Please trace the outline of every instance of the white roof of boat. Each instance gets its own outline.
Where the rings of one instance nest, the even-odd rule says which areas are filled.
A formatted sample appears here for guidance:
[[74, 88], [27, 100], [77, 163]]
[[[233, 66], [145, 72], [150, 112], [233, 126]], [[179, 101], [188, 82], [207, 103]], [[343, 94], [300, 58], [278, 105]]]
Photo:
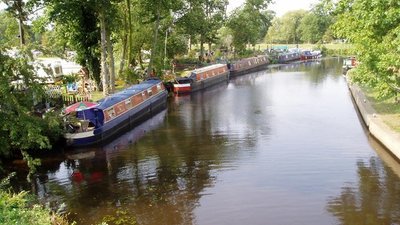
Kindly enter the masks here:
[[193, 72], [198, 73], [206, 71], [220, 67], [226, 66], [226, 64], [214, 64], [212, 65], [200, 68], [193, 70]]

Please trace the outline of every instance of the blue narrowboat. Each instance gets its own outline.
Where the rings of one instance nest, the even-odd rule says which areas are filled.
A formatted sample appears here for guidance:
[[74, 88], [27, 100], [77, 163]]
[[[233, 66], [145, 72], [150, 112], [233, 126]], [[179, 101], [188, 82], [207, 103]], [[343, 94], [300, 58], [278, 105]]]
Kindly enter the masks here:
[[121, 91], [106, 97], [100, 100], [94, 105], [84, 109], [77, 110], [66, 115], [65, 122], [67, 131], [65, 137], [67, 145], [77, 147], [99, 144], [122, 132], [142, 122], [166, 108], [168, 94], [161, 80], [151, 79], [153, 80], [147, 80], [141, 83], [127, 88]]

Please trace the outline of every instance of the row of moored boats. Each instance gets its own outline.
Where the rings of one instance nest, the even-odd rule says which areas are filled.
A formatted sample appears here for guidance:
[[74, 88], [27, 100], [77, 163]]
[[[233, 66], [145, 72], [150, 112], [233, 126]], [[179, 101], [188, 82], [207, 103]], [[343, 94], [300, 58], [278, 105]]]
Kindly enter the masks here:
[[[99, 144], [123, 132], [132, 128], [166, 108], [168, 92], [162, 81], [158, 79], [149, 79], [139, 84], [134, 85], [116, 93], [99, 100], [96, 104], [92, 104], [88, 107], [83, 107], [68, 113], [65, 117], [65, 125], [67, 130], [65, 137], [67, 144], [71, 146], [85, 146]], [[228, 82], [229, 78], [266, 68], [269, 63], [267, 55], [263, 55], [239, 60], [233, 63], [223, 64], [216, 64], [196, 69], [191, 72], [189, 76], [176, 79], [172, 86], [172, 91], [176, 94], [190, 93], [201, 90], [219, 83]]]

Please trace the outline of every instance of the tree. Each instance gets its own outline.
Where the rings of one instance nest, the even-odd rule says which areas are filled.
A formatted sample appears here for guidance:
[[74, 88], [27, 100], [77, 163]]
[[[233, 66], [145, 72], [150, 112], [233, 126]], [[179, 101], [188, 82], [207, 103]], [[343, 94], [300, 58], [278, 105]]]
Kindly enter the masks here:
[[176, 23], [182, 33], [187, 35], [190, 41], [189, 51], [191, 49], [191, 45], [196, 41], [200, 41], [200, 57], [202, 61], [204, 52], [204, 44], [208, 44], [209, 51], [211, 51], [211, 46], [217, 42], [218, 38], [218, 30], [222, 27], [226, 12], [226, 7], [228, 3], [226, 0], [202, 0], [198, 1], [192, 0], [186, 0], [184, 6], [181, 11], [182, 11], [182, 16], [178, 19]]
[[265, 41], [268, 43], [288, 43], [288, 40], [286, 36], [283, 31], [283, 23], [281, 19], [279, 18], [274, 18], [271, 24], [265, 37]]
[[307, 13], [307, 11], [303, 10], [294, 10], [296, 11], [291, 11], [285, 14], [282, 18], [283, 28], [282, 26], [283, 32], [283, 33], [287, 38], [287, 42], [290, 43], [296, 44], [300, 42], [301, 40], [300, 25], [302, 18], [304, 18]]
[[10, 47], [17, 46], [19, 43], [19, 39], [18, 37], [19, 33], [19, 29], [17, 21], [13, 18], [11, 14], [5, 11], [1, 11], [3, 12], [0, 12], [0, 46], [6, 46]]
[[296, 44], [301, 41], [301, 34], [300, 25], [302, 20], [307, 13], [305, 10], [297, 10], [295, 11], [290, 11], [285, 14], [280, 18], [275, 18], [272, 23], [272, 25], [269, 30], [265, 38], [267, 42], [276, 43], [291, 43]]
[[150, 61], [147, 70], [147, 76], [150, 76], [153, 71], [156, 58], [157, 55], [160, 54], [160, 51], [157, 51], [157, 46], [159, 39], [159, 30], [161, 22], [163, 19], [170, 16], [172, 12], [180, 6], [180, 2], [169, 0], [139, 0], [139, 6], [141, 10], [140, 12], [143, 17], [148, 21], [141, 20], [148, 24], [152, 23], [154, 27], [153, 29], [151, 53], [150, 57]]
[[232, 31], [233, 39], [233, 44], [236, 52], [243, 52], [246, 48], [247, 44], [255, 45], [257, 41], [261, 39], [263, 32], [265, 35], [265, 31], [270, 24], [270, 20], [272, 17], [270, 13], [265, 13], [266, 8], [271, 1], [269, 0], [247, 0], [243, 6], [239, 8], [235, 9], [229, 18], [227, 25]]
[[400, 91], [400, 59], [398, 56], [400, 53], [400, 40], [399, 36], [400, 28], [400, 6], [396, 0], [341, 0], [336, 5], [335, 13], [337, 16], [337, 20], [333, 27], [336, 35], [345, 39], [354, 44], [360, 64], [355, 72], [354, 81], [362, 82], [379, 88], [382, 96], [392, 96], [397, 95]]
[[62, 36], [67, 42], [69, 47], [77, 52], [76, 61], [81, 65], [89, 69], [98, 87], [101, 88], [100, 65], [100, 53], [99, 49], [100, 37], [100, 30], [97, 24], [96, 10], [94, 2], [90, 1], [86, 1], [72, 0], [68, 1], [54, 0], [45, 0], [44, 2], [49, 16], [49, 20], [54, 23], [56, 31], [57, 30], [63, 31]]
[[301, 40], [304, 42], [312, 43], [321, 42], [324, 36], [327, 32], [329, 27], [332, 23], [333, 19], [329, 7], [331, 6], [324, 0], [314, 6], [311, 11], [306, 14], [301, 21], [299, 30], [300, 28]]
[[33, 109], [45, 96], [43, 86], [39, 83], [37, 78], [33, 71], [33, 67], [29, 65], [25, 57], [21, 57], [22, 53], [20, 52], [18, 58], [13, 58], [5, 54], [5, 49], [0, 49], [0, 147], [0, 156], [5, 157], [15, 154], [19, 155], [21, 151], [24, 157], [29, 157], [25, 152], [30, 149], [47, 149], [51, 147], [51, 139], [55, 140], [61, 133], [59, 116], [50, 114], [43, 118], [35, 116]]
[[25, 45], [25, 36], [24, 23], [27, 19], [27, 15], [28, 15], [27, 9], [23, 0], [3, 0], [1, 1], [7, 5], [7, 9], [6, 10], [12, 14], [18, 21], [19, 27], [19, 34], [20, 44], [21, 46]]

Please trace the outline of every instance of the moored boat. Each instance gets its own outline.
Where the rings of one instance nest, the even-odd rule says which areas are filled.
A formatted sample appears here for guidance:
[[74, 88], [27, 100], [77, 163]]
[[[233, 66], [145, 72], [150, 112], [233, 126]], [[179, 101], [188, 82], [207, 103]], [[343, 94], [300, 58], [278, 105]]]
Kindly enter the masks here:
[[301, 52], [300, 59], [303, 60], [317, 59], [321, 57], [322, 57], [321, 51], [316, 51], [318, 50], [313, 51], [307, 50], [305, 50]]
[[100, 100], [97, 103], [86, 108], [82, 108], [67, 114], [65, 118], [67, 133], [64, 135], [68, 146], [85, 146], [98, 144], [107, 140], [125, 130], [147, 119], [153, 115], [166, 108], [167, 92], [161, 80], [151, 79], [130, 87]]
[[197, 91], [225, 81], [227, 82], [229, 79], [229, 71], [226, 64], [216, 64], [204, 67], [192, 71], [189, 77], [177, 78], [175, 83], [173, 85], [173, 89], [175, 94], [189, 93]]
[[358, 63], [357, 59], [355, 58], [357, 57], [348, 57], [343, 60], [343, 74], [345, 74], [351, 69], [356, 67]]
[[287, 63], [293, 61], [299, 60], [300, 58], [300, 53], [296, 52], [283, 52], [285, 53], [280, 53], [278, 56], [278, 63]]
[[230, 64], [228, 64], [228, 66], [230, 70], [230, 77], [233, 77], [245, 74], [250, 72], [254, 72], [266, 67], [269, 63], [268, 57], [265, 55], [261, 56], [259, 56], [243, 59]]

